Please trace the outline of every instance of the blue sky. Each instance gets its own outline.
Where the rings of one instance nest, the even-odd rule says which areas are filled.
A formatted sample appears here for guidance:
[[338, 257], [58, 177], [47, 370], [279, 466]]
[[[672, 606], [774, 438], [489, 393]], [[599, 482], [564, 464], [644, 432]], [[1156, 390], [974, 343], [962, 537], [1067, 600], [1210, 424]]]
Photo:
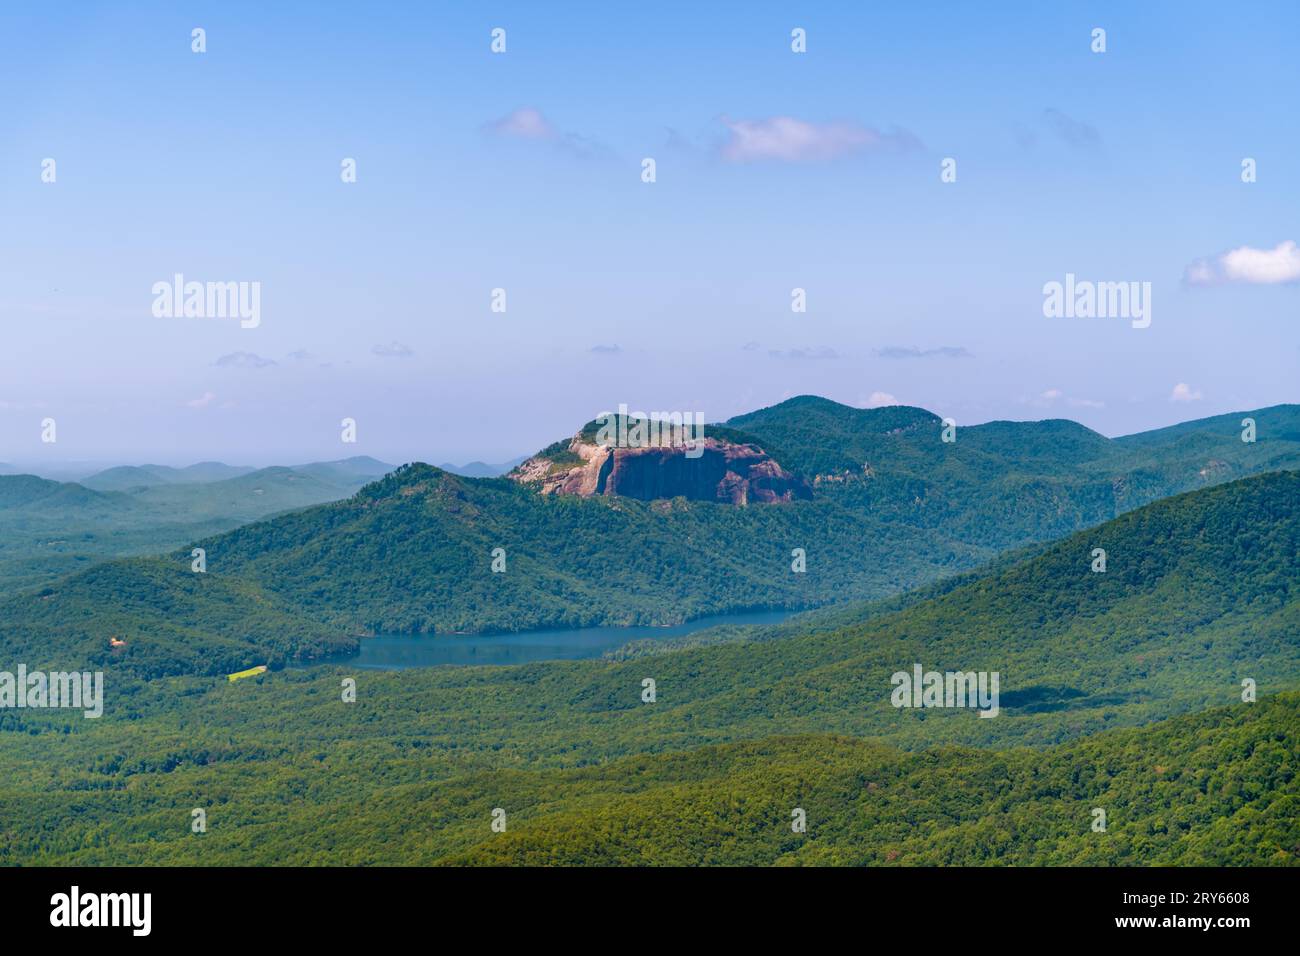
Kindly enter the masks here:
[[[501, 460], [534, 450], [611, 407], [700, 411], [713, 421], [809, 391], [854, 405], [906, 402], [967, 422], [1068, 416], [1109, 435], [1300, 398], [1300, 286], [1291, 274], [1300, 233], [1300, 7], [1293, 3], [985, 4], [275, 4], [222, 4], [82, 4], [0, 11], [0, 223], [0, 462], [69, 459], [184, 462], [211, 457], [256, 464], [369, 454], [391, 461]], [[151, 286], [180, 272], [189, 280], [260, 282], [261, 324], [153, 316]], [[1065, 278], [1152, 283], [1152, 322], [1044, 318], [1042, 286]], [[357, 419], [359, 443], [339, 442], [341, 418]], [[43, 417], [58, 421], [58, 443], [39, 442]], [[792, 28], [807, 30], [807, 53], [790, 52]], [[807, 313], [790, 311], [792, 288], [807, 289]], [[944, 157], [957, 159], [957, 182], [939, 181]], [[206, 29], [207, 53], [191, 53], [192, 28]], [[1107, 52], [1090, 52], [1092, 28], [1106, 29]], [[1241, 182], [1242, 158], [1257, 160], [1258, 181]], [[490, 311], [491, 289], [506, 289], [507, 312]], [[357, 183], [340, 181], [343, 158], [357, 160]], [[641, 182], [642, 158], [655, 158], [657, 182]], [[506, 53], [489, 50], [494, 27], [506, 29]], [[41, 182], [42, 159], [56, 159], [57, 182]]]

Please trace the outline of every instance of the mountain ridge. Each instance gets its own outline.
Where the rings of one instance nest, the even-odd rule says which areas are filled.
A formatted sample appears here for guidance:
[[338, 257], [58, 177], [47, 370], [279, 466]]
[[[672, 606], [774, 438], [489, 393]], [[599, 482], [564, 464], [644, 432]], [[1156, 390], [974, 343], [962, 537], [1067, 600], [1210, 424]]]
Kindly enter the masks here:
[[[127, 601], [177, 606], [185, 612], [175, 623], [152, 615], [144, 633], [175, 634], [188, 650], [123, 654], [122, 659], [147, 671], [266, 663], [250, 658], [261, 637], [227, 633], [231, 616], [222, 608], [212, 642], [228, 651], [203, 666], [192, 641], [205, 631], [202, 588], [189, 578], [192, 546], [207, 553], [206, 580], [223, 580], [229, 601], [251, 600], [250, 621], [265, 607], [303, 622], [271, 657], [275, 663], [346, 647], [362, 634], [520, 631], [542, 627], [677, 623], [707, 614], [758, 608], [807, 608], [853, 600], [880, 599], [977, 567], [1006, 551], [1065, 536], [1186, 489], [1211, 487], [1258, 468], [1300, 465], [1300, 445], [1270, 437], [1295, 409], [1260, 414], [1260, 443], [1196, 431], [1117, 463], [1113, 449], [1096, 459], [1094, 435], [1062, 423], [958, 430], [956, 444], [940, 442], [931, 413], [907, 408], [878, 410], [856, 449], [872, 454], [856, 471], [814, 485], [810, 498], [759, 509], [675, 498], [545, 496], [508, 478], [465, 479], [424, 464], [408, 464], [338, 500], [258, 520], [215, 536], [196, 537], [173, 553], [102, 569]], [[822, 419], [812, 431], [787, 408], [745, 420], [744, 436], [778, 445], [804, 463], [843, 452], [838, 431]], [[94, 604], [104, 596], [82, 577], [48, 584], [66, 609], [82, 608], [77, 631], [94, 649]], [[796, 402], [855, 420], [866, 410], [837, 411], [833, 402]], [[148, 492], [155, 497], [179, 493], [171, 484]], [[1224, 466], [1206, 470], [1206, 455]]]
[[30, 474], [0, 475], [0, 593], [38, 586], [98, 560], [158, 552], [285, 511], [346, 497], [389, 466], [363, 456], [336, 462], [319, 462], [293, 468], [237, 469], [234, 477], [215, 477], [231, 467], [202, 463], [171, 471], [183, 477], [155, 476], [134, 467], [109, 469], [99, 489], [76, 482], [60, 482]]
[[[219, 674], [138, 682], [126, 664], [147, 646], [131, 635], [127, 649], [98, 651], [114, 688], [103, 721], [81, 721], [53, 711], [7, 712], [0, 723], [11, 735], [0, 752], [0, 860], [159, 862], [430, 862], [980, 864], [1296, 863], [1300, 855], [1295, 733], [1300, 693], [1300, 473], [1277, 472], [1174, 495], [1050, 544], [1033, 554], [893, 608], [866, 608], [778, 639], [677, 650], [649, 659], [359, 673], [345, 664], [276, 671], [233, 684]], [[122, 585], [111, 563], [91, 570], [102, 593], [142, 602], [158, 627], [195, 627], [188, 641], [207, 660], [228, 649], [209, 645], [213, 614], [229, 616], [228, 640], [258, 633], [293, 640], [273, 611], [289, 607], [271, 592], [197, 575], [185, 577], [187, 609]], [[966, 708], [899, 709], [891, 701], [891, 674], [917, 663], [933, 669], [1001, 672], [1001, 712], [989, 720]], [[0, 604], [0, 641], [30, 663], [48, 656], [83, 610], [56, 592], [46, 622], [24, 621]], [[198, 791], [228, 793], [213, 843], [198, 847], [174, 816]], [[431, 493], [455, 496], [468, 482], [429, 468], [411, 475]], [[511, 840], [489, 834], [485, 821], [500, 805], [509, 808]], [[339, 681], [350, 675], [362, 684], [355, 704], [339, 704]], [[791, 834], [790, 812], [807, 810], [808, 835]], [[71, 823], [53, 834], [38, 822], [55, 814]], [[1108, 832], [1092, 831], [1096, 807], [1107, 810]], [[657, 682], [653, 706], [641, 697], [647, 675]], [[1098, 545], [1108, 552], [1105, 572], [1092, 570]], [[1258, 702], [1243, 698], [1244, 677], [1257, 684]], [[180, 654], [185, 644], [171, 636], [161, 649]], [[390, 500], [382, 488], [369, 490], [369, 504]], [[150, 575], [180, 573], [146, 561]], [[412, 814], [439, 824], [411, 829]], [[249, 619], [249, 598], [265, 611]]]

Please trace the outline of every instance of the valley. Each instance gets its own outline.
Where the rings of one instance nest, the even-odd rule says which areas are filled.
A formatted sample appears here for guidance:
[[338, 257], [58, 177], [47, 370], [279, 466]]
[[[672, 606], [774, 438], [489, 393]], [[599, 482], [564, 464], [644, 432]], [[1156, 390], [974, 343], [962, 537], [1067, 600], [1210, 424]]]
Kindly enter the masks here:
[[114, 467], [73, 482], [48, 480], [32, 474], [0, 474], [0, 596], [27, 589], [108, 558], [157, 553], [279, 513], [348, 496], [393, 467], [372, 459], [358, 458], [345, 461], [260, 469], [234, 467], [210, 461], [181, 470], [164, 466]]
[[[354, 651], [363, 635], [484, 633], [595, 626], [676, 625], [698, 617], [744, 609], [797, 609], [888, 597], [980, 566], [1011, 550], [1051, 541], [1169, 495], [1271, 470], [1300, 466], [1300, 407], [1284, 406], [1247, 413], [1259, 423], [1257, 442], [1242, 443], [1235, 415], [1145, 437], [1110, 440], [1070, 422], [996, 422], [958, 430], [956, 443], [941, 442], [938, 416], [905, 406], [863, 411], [808, 396], [754, 413], [707, 435], [753, 444], [814, 489], [810, 499], [741, 505], [676, 496], [646, 500], [614, 494], [546, 494], [519, 478], [466, 479], [420, 463], [401, 466], [348, 498], [279, 515], [212, 537], [196, 537], [168, 555], [109, 561], [0, 602], [0, 638], [71, 666], [108, 662], [108, 633], [130, 633], [130, 647], [111, 661], [134, 675], [225, 673], [264, 663], [276, 667]], [[191, 548], [206, 550], [207, 573], [191, 573]], [[503, 550], [507, 572], [493, 572], [494, 550]], [[559, 455], [571, 443], [561, 441], [535, 458]]]
[[[1267, 467], [1292, 462], [1291, 406], [1253, 413], [1263, 425], [1254, 449], [1217, 423], [1131, 440], [1107, 440], [1065, 423], [996, 423], [959, 432], [958, 451], [921, 438], [933, 420], [904, 408], [848, 420], [839, 460], [775, 413], [747, 425], [770, 432], [813, 490], [809, 500], [743, 503], [543, 492], [514, 478], [465, 479], [422, 464], [401, 467], [346, 499], [293, 511], [194, 542], [207, 550], [208, 572], [190, 572], [188, 544], [170, 555], [109, 560], [0, 603], [0, 647], [32, 667], [104, 671], [104, 717], [88, 722], [54, 711], [0, 711], [0, 860], [11, 863], [614, 864], [1020, 864], [1287, 863], [1298, 860], [1295, 718], [1300, 677], [1300, 471]], [[898, 707], [893, 676], [924, 668], [999, 675], [997, 708]], [[529, 627], [600, 625], [598, 655], [578, 660], [559, 644], [528, 658]], [[610, 623], [658, 625], [753, 606], [815, 609], [781, 619], [729, 617], [666, 633], [609, 630]], [[450, 632], [505, 623], [518, 637], [461, 638]], [[187, 828], [191, 808], [206, 808], [211, 828], [200, 837]], [[805, 572], [791, 570], [790, 548], [809, 544]], [[486, 826], [497, 808], [512, 821], [503, 835]], [[1089, 829], [1099, 805], [1112, 822], [1104, 835]], [[403, 659], [422, 645], [446, 649], [430, 658]], [[505, 572], [490, 570], [494, 546], [506, 550]], [[805, 811], [807, 831], [790, 830], [792, 809]]]
[[[138, 677], [122, 666], [109, 670], [105, 718], [90, 723], [47, 712], [4, 713], [0, 817], [9, 861], [220, 863], [638, 862], [1005, 863], [1295, 862], [1296, 709], [1300, 615], [1300, 474], [1281, 471], [1164, 499], [1011, 560], [897, 598], [812, 612], [772, 625], [721, 627], [717, 641], [595, 660], [377, 671], [327, 664], [250, 676], [233, 684], [218, 676]], [[1001, 711], [990, 720], [969, 709], [915, 711], [891, 706], [891, 674], [924, 659], [938, 667], [1001, 672]], [[1088, 829], [1091, 807], [1110, 806], [1114, 840], [1100, 840]], [[213, 825], [200, 844], [186, 827], [191, 806], [210, 806]], [[492, 808], [507, 805], [513, 823], [506, 839], [494, 840], [485, 823]], [[1171, 820], [1164, 809], [1177, 792], [1209, 786]], [[794, 805], [808, 811], [809, 837], [796, 839], [786, 822]], [[1090, 571], [1090, 548], [1099, 542], [1112, 555], [1105, 574]], [[69, 820], [54, 836], [30, 829], [30, 820]], [[1246, 678], [1257, 689], [1258, 703], [1242, 701]], [[356, 681], [354, 703], [339, 693], [347, 678]], [[652, 704], [642, 697], [646, 677], [658, 688]]]

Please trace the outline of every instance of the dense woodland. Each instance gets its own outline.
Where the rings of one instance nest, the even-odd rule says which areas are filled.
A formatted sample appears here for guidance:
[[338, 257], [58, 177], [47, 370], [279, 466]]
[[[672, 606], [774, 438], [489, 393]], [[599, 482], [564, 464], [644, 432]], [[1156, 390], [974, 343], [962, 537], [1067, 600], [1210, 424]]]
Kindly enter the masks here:
[[[147, 678], [108, 660], [109, 702], [99, 721], [50, 711], [0, 711], [0, 860], [12, 863], [885, 863], [1294, 863], [1300, 850], [1296, 780], [1300, 610], [1300, 474], [1282, 471], [1163, 499], [1093, 528], [899, 598], [814, 612], [766, 629], [724, 629], [693, 647], [618, 653], [605, 660], [371, 673], [336, 664], [287, 669], [231, 683], [218, 676]], [[889, 705], [890, 674], [918, 662], [928, 668], [1000, 671], [1002, 714], [982, 720], [970, 710], [900, 710]], [[281, 613], [267, 593], [223, 595], [218, 604], [237, 614], [252, 599], [269, 617]], [[43, 651], [11, 631], [5, 642], [17, 660]], [[190, 833], [190, 810], [207, 809], [209, 832]], [[67, 624], [73, 604], [50, 613], [47, 635]], [[501, 807], [510, 821], [504, 835], [490, 831], [492, 809]], [[789, 830], [794, 807], [807, 811], [808, 833]], [[1108, 550], [1107, 571], [1090, 570], [1095, 547]], [[1242, 681], [1257, 683], [1259, 702], [1242, 703]], [[342, 701], [343, 679], [357, 679], [357, 702]], [[1090, 829], [1096, 806], [1107, 811], [1107, 832]], [[640, 699], [645, 677], [657, 681], [657, 701]], [[163, 604], [156, 621], [188, 612]]]
[[[1133, 729], [1112, 731], [1044, 749], [992, 750], [940, 747], [908, 752], [862, 738], [829, 735], [781, 736], [660, 754], [640, 754], [571, 769], [519, 768], [504, 761], [490, 770], [397, 732], [377, 734], [374, 727], [328, 745], [312, 736], [291, 756], [288, 725], [260, 746], [253, 742], [101, 755], [81, 768], [62, 766], [23, 786], [10, 773], [16, 757], [8, 749], [0, 759], [8, 781], [0, 797], [0, 862], [25, 864], [310, 865], [432, 864], [727, 865], [1295, 865], [1300, 859], [1300, 790], [1296, 778], [1300, 753], [1300, 695], [1293, 693], [1215, 709]], [[208, 832], [191, 832], [191, 811], [206, 809]], [[795, 808], [806, 812], [806, 833], [790, 828]], [[506, 832], [492, 832], [492, 813], [506, 811]], [[1105, 810], [1105, 831], [1093, 830], [1097, 809]]]
[[84, 479], [82, 483], [52, 481], [29, 474], [9, 474], [10, 466], [0, 465], [0, 596], [34, 588], [112, 557], [157, 554], [271, 515], [346, 497], [392, 468], [373, 459], [355, 458], [343, 461], [261, 469], [237, 468], [210, 462], [179, 469], [160, 466], [112, 468]]
[[[670, 624], [712, 613], [753, 608], [801, 608], [894, 595], [985, 564], [1002, 554], [1090, 527], [1163, 496], [1265, 470], [1300, 465], [1300, 407], [1284, 406], [1256, 411], [1258, 442], [1243, 443], [1235, 416], [1196, 428], [1112, 441], [1070, 422], [993, 423], [958, 430], [955, 444], [940, 441], [940, 420], [919, 408], [854, 409], [821, 399], [801, 398], [733, 420], [732, 426], [772, 447], [816, 486], [814, 500], [749, 508], [702, 502], [542, 496], [507, 479], [465, 479], [426, 465], [407, 465], [344, 500], [293, 512], [193, 542], [167, 556], [105, 563], [0, 603], [0, 641], [66, 667], [90, 661], [135, 676], [226, 672], [254, 665], [314, 661], [353, 649], [358, 636], [376, 633], [448, 634], [603, 624]], [[191, 544], [207, 551], [208, 573], [190, 573]], [[494, 548], [506, 549], [507, 573], [491, 572]], [[807, 573], [790, 570], [795, 547], [807, 552]], [[106, 657], [109, 636], [126, 638], [126, 650]]]

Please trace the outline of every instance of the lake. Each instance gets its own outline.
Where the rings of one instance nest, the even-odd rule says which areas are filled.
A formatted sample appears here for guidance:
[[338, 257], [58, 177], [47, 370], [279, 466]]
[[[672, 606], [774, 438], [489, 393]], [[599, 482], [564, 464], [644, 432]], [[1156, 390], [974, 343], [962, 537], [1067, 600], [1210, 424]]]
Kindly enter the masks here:
[[669, 627], [642, 626], [565, 628], [489, 635], [382, 635], [361, 640], [359, 654], [346, 660], [348, 664], [362, 668], [391, 669], [456, 665], [512, 665], [545, 660], [578, 659], [598, 657], [632, 640], [677, 638], [717, 625], [775, 624], [798, 612], [779, 610], [712, 615]]

